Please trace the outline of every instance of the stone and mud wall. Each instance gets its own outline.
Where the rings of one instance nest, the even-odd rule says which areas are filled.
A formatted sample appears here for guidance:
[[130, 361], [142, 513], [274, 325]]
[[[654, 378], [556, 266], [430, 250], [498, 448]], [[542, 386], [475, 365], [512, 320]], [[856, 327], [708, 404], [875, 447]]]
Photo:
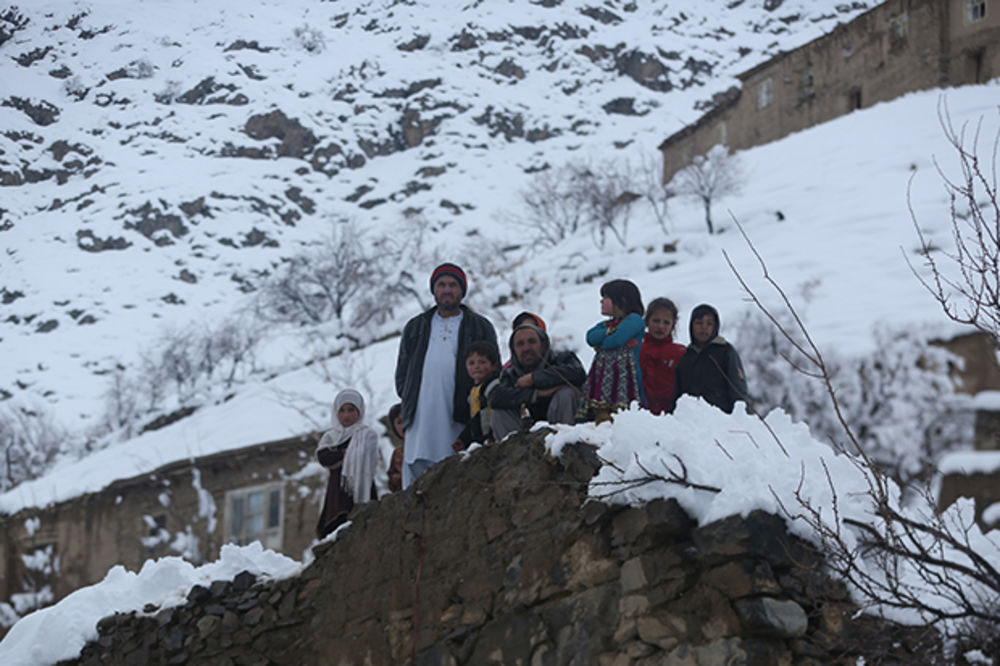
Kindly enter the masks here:
[[[884, 627], [864, 615], [857, 617], [843, 585], [825, 576], [818, 555], [806, 544], [788, 534], [782, 519], [759, 511], [698, 526], [674, 500], [657, 500], [639, 508], [610, 505], [588, 499], [586, 486], [599, 465], [590, 446], [570, 446], [559, 461], [546, 455], [541, 432], [475, 451], [465, 459], [455, 456], [432, 468], [411, 488], [360, 508], [338, 539], [315, 547], [315, 559], [297, 577], [257, 581], [248, 573], [191, 590], [182, 606], [105, 617], [99, 624], [99, 639], [87, 645], [74, 664], [533, 664], [596, 664], [614, 666], [654, 664], [808, 664], [853, 663], [872, 637], [885, 635]], [[904, 663], [920, 662], [903, 641], [895, 648]]]

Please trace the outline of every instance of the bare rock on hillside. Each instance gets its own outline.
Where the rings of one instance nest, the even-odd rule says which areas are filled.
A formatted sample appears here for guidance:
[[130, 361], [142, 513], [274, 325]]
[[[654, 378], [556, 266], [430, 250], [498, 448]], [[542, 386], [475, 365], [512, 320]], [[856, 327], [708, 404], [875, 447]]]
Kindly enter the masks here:
[[36, 62], [42, 59], [53, 49], [52, 45], [44, 47], [39, 47], [34, 49], [29, 52], [23, 53], [15, 58], [14, 58], [17, 63], [23, 67], [29, 67]]
[[635, 98], [631, 97], [619, 97], [601, 106], [605, 112], [609, 114], [632, 115], [644, 115], [648, 113], [648, 109], [642, 112], [637, 111], [634, 107], [635, 102]]
[[616, 56], [616, 63], [619, 73], [627, 75], [642, 86], [658, 92], [667, 92], [673, 89], [673, 85], [669, 79], [669, 70], [656, 56], [644, 53], [638, 50], [633, 50]]
[[607, 25], [620, 23], [623, 19], [618, 15], [604, 8], [598, 7], [586, 7], [579, 10], [580, 13], [601, 23]]
[[54, 105], [44, 100], [34, 102], [14, 95], [3, 100], [1, 106], [11, 107], [23, 112], [34, 122], [38, 125], [43, 126], [47, 126], [56, 122], [60, 113], [60, 109]]
[[15, 33], [23, 28], [29, 23], [29, 19], [19, 12], [17, 7], [11, 6], [4, 10], [0, 15], [0, 46], [12, 38]]
[[417, 35], [408, 41], [397, 45], [396, 48], [401, 51], [410, 52], [423, 49], [429, 41], [430, 37], [429, 35]]
[[466, 29], [464, 27], [462, 31], [459, 35], [451, 37], [452, 45], [451, 51], [461, 51], [474, 49], [479, 46], [479, 41], [476, 37]]
[[77, 244], [80, 249], [89, 252], [99, 252], [107, 250], [122, 250], [129, 247], [133, 244], [122, 237], [109, 237], [102, 239], [95, 236], [91, 230], [87, 229], [81, 229], [76, 232]]
[[247, 41], [242, 39], [238, 39], [225, 48], [223, 52], [227, 52], [239, 50], [254, 50], [263, 53], [267, 53], [274, 50], [277, 47], [264, 47], [260, 46], [257, 40]]
[[[186, 104], [214, 104], [223, 103], [237, 105], [246, 104], [246, 95], [239, 94], [228, 97], [227, 93], [237, 90], [237, 86], [233, 84], [225, 84], [216, 82], [214, 77], [208, 77], [200, 82], [193, 88], [177, 97], [176, 101]], [[215, 94], [220, 91], [226, 91], [221, 94]]]
[[302, 126], [297, 119], [288, 118], [279, 108], [267, 114], [255, 115], [248, 119], [243, 130], [249, 137], [261, 141], [276, 138], [282, 141], [276, 150], [277, 157], [293, 157], [302, 159], [316, 147], [317, 140], [312, 131]]
[[[188, 233], [188, 229], [179, 215], [158, 211], [151, 202], [147, 201], [142, 207], [127, 211], [127, 214], [138, 218], [124, 223], [124, 228], [137, 230], [144, 236], [152, 240], [157, 246], [172, 245], [173, 241], [170, 236], [177, 239]], [[170, 235], [163, 234], [162, 231], [167, 231]]]

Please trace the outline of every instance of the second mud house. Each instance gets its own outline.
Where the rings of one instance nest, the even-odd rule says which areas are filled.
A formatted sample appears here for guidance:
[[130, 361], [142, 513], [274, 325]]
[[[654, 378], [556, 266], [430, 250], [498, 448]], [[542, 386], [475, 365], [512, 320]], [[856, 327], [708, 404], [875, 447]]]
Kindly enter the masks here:
[[1000, 75], [1000, 0], [889, 0], [804, 46], [779, 55], [739, 75], [742, 84], [716, 97], [715, 106], [696, 122], [675, 133], [661, 143], [664, 184], [696, 156], [704, 154], [718, 143], [737, 151], [774, 141], [787, 135], [913, 91], [984, 82]]

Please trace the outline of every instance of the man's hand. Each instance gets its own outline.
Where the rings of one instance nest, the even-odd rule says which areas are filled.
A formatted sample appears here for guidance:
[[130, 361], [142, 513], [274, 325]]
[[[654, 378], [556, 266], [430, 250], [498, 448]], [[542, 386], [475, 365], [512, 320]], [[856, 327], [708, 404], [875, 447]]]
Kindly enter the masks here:
[[459, 452], [465, 449], [465, 445], [461, 439], [457, 439], [451, 444], [451, 448], [456, 452]]
[[515, 383], [515, 386], [519, 388], [524, 388], [531, 387], [534, 385], [532, 373], [528, 373], [518, 378]]
[[568, 385], [565, 384], [552, 387], [543, 389], [536, 389], [537, 397], [542, 398], [552, 397], [556, 392]]

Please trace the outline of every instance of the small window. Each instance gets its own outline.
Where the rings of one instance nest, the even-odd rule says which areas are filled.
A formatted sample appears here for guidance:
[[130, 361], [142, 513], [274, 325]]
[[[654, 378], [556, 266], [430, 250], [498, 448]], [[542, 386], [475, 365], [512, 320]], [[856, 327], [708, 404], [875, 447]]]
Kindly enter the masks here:
[[770, 105], [773, 101], [773, 79], [770, 77], [762, 81], [758, 89], [757, 105], [758, 109], [762, 109]]
[[860, 88], [854, 88], [848, 94], [848, 112], [862, 108], [862, 92]]
[[813, 68], [810, 66], [800, 72], [799, 81], [799, 96], [801, 100], [805, 100], [814, 96], [814, 83]]
[[905, 48], [908, 32], [907, 17], [905, 13], [890, 20], [889, 31], [889, 47], [891, 53]]
[[986, 14], [986, 8], [987, 4], [986, 0], [967, 0], [966, 5], [966, 19], [968, 23], [977, 22], [985, 18]]
[[725, 121], [720, 121], [715, 131], [716, 144], [727, 145], [727, 126]]
[[265, 547], [276, 549], [281, 547], [283, 508], [281, 484], [252, 487], [229, 492], [226, 496], [227, 524], [228, 531], [226, 538], [228, 542], [244, 545], [259, 540]]

